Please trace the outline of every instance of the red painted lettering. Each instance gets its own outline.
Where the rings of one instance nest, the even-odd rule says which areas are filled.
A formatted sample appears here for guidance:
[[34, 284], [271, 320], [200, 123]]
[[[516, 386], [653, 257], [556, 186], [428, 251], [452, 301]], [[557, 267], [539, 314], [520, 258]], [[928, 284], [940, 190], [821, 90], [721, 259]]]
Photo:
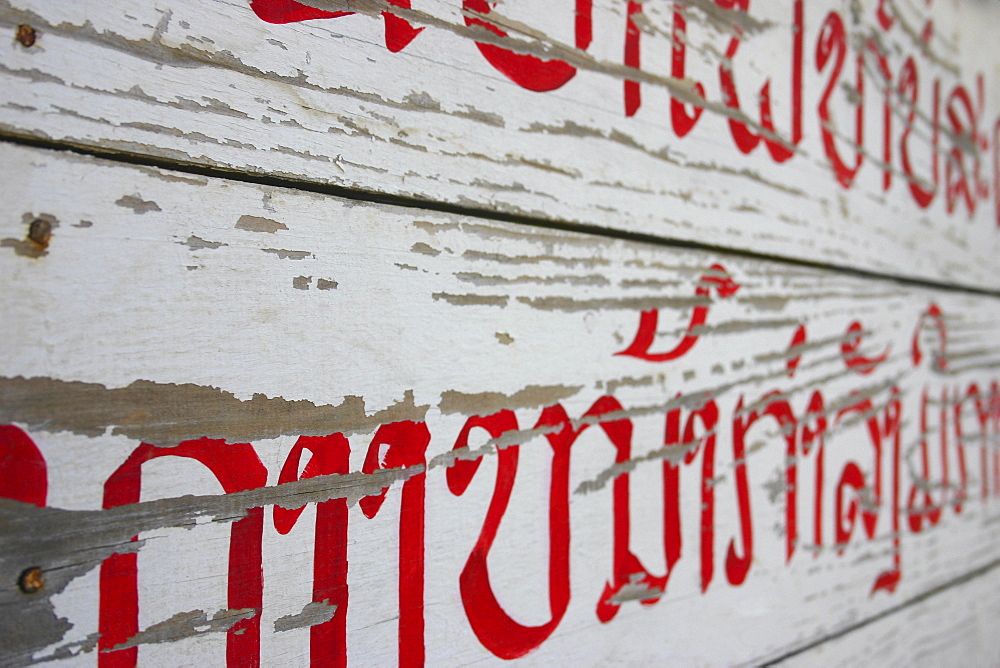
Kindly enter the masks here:
[[[403, 482], [399, 526], [399, 622], [398, 627], [399, 665], [409, 667], [422, 666], [424, 661], [424, 540], [426, 474], [422, 469]], [[398, 469], [426, 466], [426, 451], [431, 435], [423, 422], [403, 421], [381, 426], [376, 432], [368, 448], [362, 471], [369, 474], [381, 469]], [[379, 512], [388, 491], [387, 487], [376, 494], [362, 498], [359, 503], [366, 517], [373, 518]]]
[[[522, 54], [485, 42], [476, 42], [477, 47], [489, 63], [500, 72], [520, 86], [531, 91], [544, 92], [559, 89], [576, 75], [576, 68], [561, 60], [543, 60], [528, 54]], [[500, 37], [507, 37], [507, 33], [487, 19], [495, 3], [484, 0], [463, 0], [463, 9], [466, 13], [465, 22], [467, 26], [480, 26]], [[592, 36], [592, 0], [577, 0], [576, 5], [575, 34], [575, 47], [584, 51], [589, 47]]]
[[[337, 606], [333, 616], [329, 621], [310, 627], [310, 649], [311, 665], [343, 667], [347, 665], [346, 626], [348, 604], [347, 561], [347, 499], [333, 499], [317, 504], [315, 527], [313, 579], [313, 601]], [[325, 475], [349, 473], [349, 442], [341, 433], [322, 437], [301, 436], [287, 457], [279, 475], [278, 484]], [[275, 528], [281, 534], [289, 533], [304, 509], [274, 506], [273, 517]], [[307, 450], [311, 457], [299, 477], [300, 461]]]
[[[267, 472], [250, 444], [227, 444], [223, 440], [204, 439], [183, 442], [174, 447], [158, 447], [143, 442], [105, 482], [103, 508], [139, 503], [141, 488], [141, 468], [144, 463], [156, 458], [170, 456], [191, 458], [205, 465], [219, 481], [227, 494], [261, 487], [266, 484]], [[227, 633], [227, 664], [233, 666], [259, 666], [260, 614], [263, 596], [262, 553], [263, 511], [260, 507], [247, 510], [246, 516], [232, 524], [229, 551], [228, 604], [230, 609], [254, 609], [253, 617], [236, 622]], [[135, 647], [115, 651], [115, 647], [138, 633], [137, 554], [116, 554], [105, 559], [100, 570], [99, 652], [98, 663], [103, 668], [129, 667], [136, 664], [139, 649]]]

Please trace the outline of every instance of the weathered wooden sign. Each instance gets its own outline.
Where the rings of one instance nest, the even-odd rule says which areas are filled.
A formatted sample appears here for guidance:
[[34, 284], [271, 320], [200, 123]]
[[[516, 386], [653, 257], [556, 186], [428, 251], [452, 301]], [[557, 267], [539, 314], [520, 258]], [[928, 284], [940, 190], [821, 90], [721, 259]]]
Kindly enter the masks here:
[[338, 0], [287, 0], [152, 2], [54, 3], [43, 0], [6, 0], [0, 10], [7, 26], [30, 22], [45, 38], [29, 49], [9, 48], [4, 67], [14, 95], [0, 109], [0, 126], [15, 134], [123, 153], [437, 202], [531, 218], [607, 228], [976, 286], [998, 287], [991, 263], [997, 251], [999, 84], [990, 46], [998, 9], [990, 2], [942, 3], [896, 0], [874, 2], [706, 0], [679, 3], [553, 0], [542, 7], [533, 2]]
[[0, 156], [4, 207], [0, 219], [0, 582], [0, 664], [138, 665], [443, 665], [509, 661], [531, 665], [841, 663], [996, 663], [1000, 650], [993, 627], [1000, 614], [1000, 538], [993, 533], [1000, 496], [1000, 310], [994, 264], [1000, 232], [1000, 72], [988, 32], [999, 11], [992, 3], [874, 2], [550, 2], [280, 0], [66, 3], [0, 1], [0, 22], [12, 37], [0, 62]]

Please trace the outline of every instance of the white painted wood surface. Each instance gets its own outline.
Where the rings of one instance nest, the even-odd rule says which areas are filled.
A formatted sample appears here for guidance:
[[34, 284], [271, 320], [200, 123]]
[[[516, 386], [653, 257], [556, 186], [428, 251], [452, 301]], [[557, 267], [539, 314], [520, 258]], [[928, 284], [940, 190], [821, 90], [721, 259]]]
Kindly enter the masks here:
[[691, 0], [671, 2], [418, 0], [153, 0], [143, 3], [0, 0], [0, 136], [0, 611], [0, 664], [129, 665], [653, 664], [658, 665], [996, 665], [997, 505], [1000, 501], [1000, 281], [995, 270], [1000, 219], [1000, 71], [993, 33], [1000, 11], [996, 2]]
[[[310, 659], [310, 630], [299, 621], [312, 616], [316, 503], [348, 498], [346, 652], [352, 666], [416, 662], [419, 644], [429, 665], [500, 662], [511, 638], [484, 631], [484, 600], [463, 590], [463, 574], [491, 503], [498, 469], [518, 457], [511, 496], [486, 563], [500, 609], [519, 625], [553, 627], [521, 645], [524, 665], [646, 663], [729, 665], [773, 660], [855, 663], [883, 646], [882, 629], [902, 644], [910, 627], [928, 629], [938, 611], [962, 610], [968, 593], [997, 579], [997, 375], [999, 310], [995, 298], [730, 255], [557, 231], [150, 168], [7, 144], [0, 147], [5, 206], [1, 217], [0, 424], [12, 424], [33, 440], [47, 464], [47, 510], [2, 499], [1, 577], [10, 584], [28, 567], [41, 567], [46, 589], [28, 595], [7, 584], [0, 594], [4, 663], [20, 664], [60, 655], [66, 663], [130, 662], [122, 652], [98, 652], [101, 563], [114, 552], [138, 551], [137, 659], [141, 665], [220, 664], [252, 664], [256, 646], [226, 632], [233, 607], [244, 637], [259, 623], [261, 662], [304, 665]], [[231, 467], [259, 457], [263, 488], [229, 495], [193, 458], [162, 456], [142, 466], [140, 502], [105, 511], [108, 478], [132, 455], [203, 437], [227, 440]], [[259, 610], [232, 604], [226, 562], [233, 519], [261, 517], [263, 593]], [[349, 474], [276, 484], [299, 437], [340, 433], [350, 441]], [[399, 597], [400, 498], [424, 484], [423, 520], [423, 587]], [[377, 428], [405, 422], [430, 434], [426, 452], [389, 452], [383, 477], [362, 473]], [[967, 643], [964, 626], [941, 638], [949, 661], [984, 666], [998, 656], [995, 634]], [[471, 430], [471, 452], [451, 453], [466, 420], [509, 410], [495, 443], [484, 429]], [[558, 404], [582, 432], [571, 448], [544, 419]], [[549, 576], [549, 550], [568, 529], [568, 581]], [[275, 529], [276, 505], [310, 502], [287, 536]], [[461, 496], [453, 464], [483, 453], [482, 464]], [[705, 427], [713, 405], [716, 410], [714, 471], [705, 467]], [[8, 431], [4, 464], [30, 489], [32, 469], [12, 458]], [[650, 346], [635, 342], [643, 312], [659, 314]], [[364, 499], [393, 481], [376, 518], [366, 519]], [[25, 239], [35, 219], [52, 225], [47, 248]], [[679, 497], [665, 496], [665, 463], [678, 460]], [[667, 556], [671, 509], [679, 519], [680, 558]], [[821, 416], [826, 418], [822, 474], [817, 476]], [[698, 451], [682, 464], [685, 438], [694, 438]], [[892, 657], [918, 660], [920, 650], [899, 649]], [[672, 418], [693, 431], [671, 437]], [[572, 453], [563, 470], [553, 452]], [[988, 596], [982, 614], [996, 614]]]
[[778, 664], [792, 666], [855, 666], [859, 661], [886, 665], [930, 666], [959, 665], [995, 665], [998, 661], [995, 633], [995, 622], [999, 615], [997, 576], [995, 571], [987, 576], [951, 587], [944, 591], [837, 638], [832, 639]]
[[[1000, 78], [992, 36], [1000, 10], [995, 2], [919, 2], [915, 0], [775, 2], [687, 2], [680, 13], [674, 3], [590, 1], [548, 3], [508, 0], [485, 16], [505, 38], [477, 24], [487, 3], [428, 0], [410, 2], [307, 0], [306, 5], [354, 15], [291, 22], [286, 0], [181, 0], [77, 2], [2, 0], [0, 26], [11, 34], [20, 23], [37, 28], [38, 41], [29, 49], [13, 41], [3, 47], [0, 128], [7, 135], [423, 201], [527, 219], [634, 233], [990, 290], [1000, 287], [994, 267], [998, 251]], [[562, 60], [564, 65], [527, 66], [510, 76], [510, 48], [522, 56]], [[758, 106], [767, 85], [774, 134], [750, 151], [765, 121]], [[705, 92], [704, 112], [689, 130], [682, 119], [693, 114], [697, 90]], [[860, 137], [854, 124], [859, 100], [864, 100]], [[730, 73], [739, 99], [723, 91]]]

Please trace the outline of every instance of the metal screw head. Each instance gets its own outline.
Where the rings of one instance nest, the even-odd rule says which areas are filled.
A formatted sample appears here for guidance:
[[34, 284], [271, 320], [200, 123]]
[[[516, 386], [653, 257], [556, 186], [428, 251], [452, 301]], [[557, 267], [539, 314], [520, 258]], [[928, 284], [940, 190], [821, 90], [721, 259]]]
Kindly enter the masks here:
[[43, 248], [47, 247], [51, 238], [52, 232], [52, 223], [43, 219], [35, 219], [29, 226], [28, 238], [33, 242]]
[[24, 570], [20, 575], [18, 579], [18, 586], [23, 593], [28, 594], [33, 594], [45, 588], [45, 582], [41, 568], [37, 567], [31, 567]]
[[37, 37], [37, 31], [29, 25], [25, 24], [18, 24], [16, 31], [16, 39], [20, 44], [26, 48], [29, 48], [35, 44]]

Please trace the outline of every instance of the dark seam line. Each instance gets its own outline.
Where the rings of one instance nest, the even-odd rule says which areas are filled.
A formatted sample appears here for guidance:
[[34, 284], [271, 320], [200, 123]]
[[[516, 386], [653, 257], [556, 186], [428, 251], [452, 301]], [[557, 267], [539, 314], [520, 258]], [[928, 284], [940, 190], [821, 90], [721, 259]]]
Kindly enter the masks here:
[[792, 658], [832, 640], [836, 639], [900, 612], [909, 607], [922, 602], [953, 587], [961, 585], [989, 573], [1000, 565], [1000, 558], [970, 572], [956, 578], [916, 596], [907, 601], [892, 607], [865, 620], [845, 627], [820, 639], [808, 643], [774, 658], [769, 659], [758, 665], [765, 666], [773, 666]]
[[128, 164], [164, 169], [182, 173], [266, 186], [279, 187], [363, 202], [384, 204], [398, 207], [446, 213], [548, 229], [564, 231], [671, 248], [695, 250], [812, 269], [831, 271], [860, 278], [876, 279], [895, 282], [903, 285], [1000, 298], [1000, 289], [994, 290], [978, 287], [896, 275], [878, 271], [734, 248], [700, 242], [665, 238], [649, 234], [625, 231], [584, 223], [576, 223], [508, 213], [417, 198], [387, 194], [293, 178], [253, 173], [146, 155], [113, 151], [91, 146], [71, 144], [9, 133], [0, 132], [0, 142], [43, 149], [73, 153]]

